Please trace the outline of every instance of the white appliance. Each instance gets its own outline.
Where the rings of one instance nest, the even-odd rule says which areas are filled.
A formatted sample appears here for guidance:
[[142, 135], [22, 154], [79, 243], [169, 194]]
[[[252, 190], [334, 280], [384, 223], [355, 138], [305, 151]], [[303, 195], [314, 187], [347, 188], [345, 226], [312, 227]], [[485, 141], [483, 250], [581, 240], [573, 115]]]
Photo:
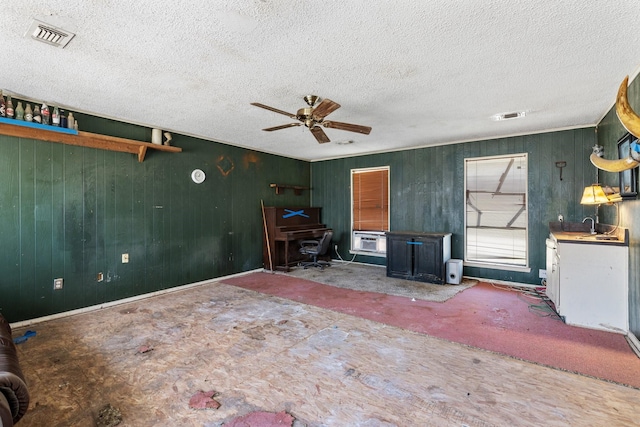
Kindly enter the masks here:
[[550, 235], [550, 238], [546, 239], [546, 270], [547, 274], [546, 283], [546, 288], [545, 293], [554, 304], [557, 312], [560, 310], [559, 287], [559, 258], [557, 250], [557, 243]]
[[626, 334], [629, 329], [628, 300], [628, 280], [629, 248], [626, 244], [586, 243], [567, 241], [560, 241], [552, 236], [547, 243], [547, 282], [546, 293], [554, 304], [557, 312], [567, 324]]
[[446, 263], [446, 283], [453, 284], [457, 285], [461, 283], [462, 278], [463, 274], [463, 261], [459, 259], [449, 259]]
[[352, 240], [352, 249], [355, 251], [382, 253], [386, 253], [386, 237], [385, 232], [363, 231], [353, 231]]

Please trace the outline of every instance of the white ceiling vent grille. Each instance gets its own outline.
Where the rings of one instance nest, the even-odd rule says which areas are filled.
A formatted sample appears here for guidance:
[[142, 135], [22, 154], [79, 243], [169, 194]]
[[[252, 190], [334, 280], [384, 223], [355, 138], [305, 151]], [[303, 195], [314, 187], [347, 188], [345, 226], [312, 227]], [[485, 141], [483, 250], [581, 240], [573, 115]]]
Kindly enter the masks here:
[[29, 36], [34, 39], [57, 47], [64, 48], [75, 35], [75, 34], [63, 29], [51, 25], [37, 20], [34, 20], [24, 36]]
[[526, 117], [527, 111], [516, 111], [518, 112], [501, 113], [493, 115], [491, 118], [496, 121], [508, 120]]

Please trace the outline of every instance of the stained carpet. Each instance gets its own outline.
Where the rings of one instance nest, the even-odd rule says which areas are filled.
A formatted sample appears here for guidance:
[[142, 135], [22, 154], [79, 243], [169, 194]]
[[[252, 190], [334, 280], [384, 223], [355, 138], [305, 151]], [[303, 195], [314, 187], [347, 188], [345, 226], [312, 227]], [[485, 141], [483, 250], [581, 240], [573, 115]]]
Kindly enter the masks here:
[[354, 290], [374, 292], [429, 301], [443, 302], [471, 286], [477, 284], [477, 280], [465, 278], [458, 285], [450, 284], [442, 285], [386, 277], [386, 267], [365, 265], [354, 263], [334, 263], [330, 266], [323, 269], [313, 268], [306, 269], [298, 267], [291, 270], [287, 275], [325, 284]]

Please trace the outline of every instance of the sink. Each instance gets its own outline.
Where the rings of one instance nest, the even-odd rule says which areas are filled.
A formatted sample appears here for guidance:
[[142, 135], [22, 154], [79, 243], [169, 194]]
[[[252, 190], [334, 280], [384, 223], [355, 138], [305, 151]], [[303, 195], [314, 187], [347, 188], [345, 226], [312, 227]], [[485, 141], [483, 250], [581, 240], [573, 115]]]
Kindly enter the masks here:
[[565, 222], [566, 223], [554, 222], [549, 222], [549, 228], [551, 233], [559, 241], [582, 243], [587, 244], [593, 244], [628, 245], [628, 229], [611, 225], [596, 223], [597, 234], [590, 234], [590, 224]]
[[617, 237], [612, 235], [596, 234], [583, 234], [581, 235], [575, 236], [574, 238], [578, 240], [593, 240], [612, 241], [617, 241], [618, 239]]

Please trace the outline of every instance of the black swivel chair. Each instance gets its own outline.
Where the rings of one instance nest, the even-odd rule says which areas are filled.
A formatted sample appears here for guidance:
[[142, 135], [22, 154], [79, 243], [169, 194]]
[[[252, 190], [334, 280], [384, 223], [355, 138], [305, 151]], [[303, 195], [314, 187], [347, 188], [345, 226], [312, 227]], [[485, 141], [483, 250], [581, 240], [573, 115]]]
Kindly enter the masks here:
[[319, 261], [318, 257], [326, 254], [328, 250], [333, 234], [332, 230], [324, 231], [324, 235], [318, 240], [304, 240], [300, 242], [301, 246], [299, 253], [310, 256], [313, 260], [300, 263], [305, 269], [309, 267], [318, 267], [322, 269], [326, 266], [330, 266], [331, 264], [325, 261]]

